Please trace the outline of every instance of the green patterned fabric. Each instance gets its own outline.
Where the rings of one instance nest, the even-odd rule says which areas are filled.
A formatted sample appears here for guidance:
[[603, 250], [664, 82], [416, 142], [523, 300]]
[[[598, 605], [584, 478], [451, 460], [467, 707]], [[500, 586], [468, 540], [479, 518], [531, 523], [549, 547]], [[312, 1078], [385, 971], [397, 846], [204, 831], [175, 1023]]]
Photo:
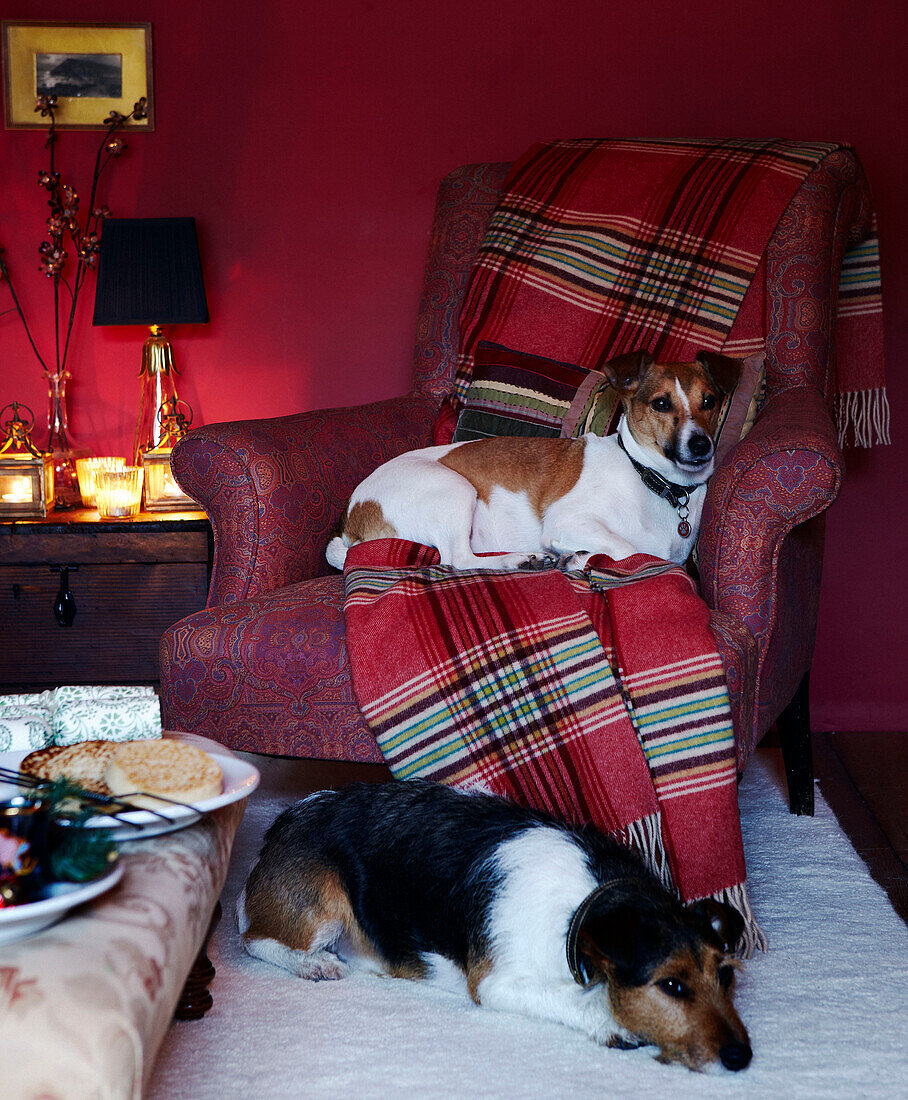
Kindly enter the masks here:
[[153, 695], [131, 697], [115, 700], [94, 700], [79, 702], [66, 702], [57, 707], [53, 716], [54, 744], [61, 746], [66, 746], [89, 740], [123, 741], [159, 738], [162, 732], [159, 700]]
[[39, 693], [29, 693], [0, 696], [0, 714], [10, 708], [34, 706], [48, 708], [52, 706], [53, 693], [49, 690]]
[[53, 740], [50, 711], [43, 705], [0, 705], [0, 752], [6, 752], [26, 750], [30, 751], [48, 746]]
[[54, 689], [52, 693], [53, 701], [52, 706], [58, 706], [64, 703], [94, 701], [111, 701], [121, 699], [130, 699], [138, 697], [154, 697], [155, 693], [152, 687], [145, 685], [66, 685]]
[[141, 685], [65, 685], [46, 692], [0, 696], [0, 752], [30, 751], [53, 744], [67, 746], [87, 740], [103, 740], [120, 741], [159, 738], [163, 734], [159, 701], [152, 687]]

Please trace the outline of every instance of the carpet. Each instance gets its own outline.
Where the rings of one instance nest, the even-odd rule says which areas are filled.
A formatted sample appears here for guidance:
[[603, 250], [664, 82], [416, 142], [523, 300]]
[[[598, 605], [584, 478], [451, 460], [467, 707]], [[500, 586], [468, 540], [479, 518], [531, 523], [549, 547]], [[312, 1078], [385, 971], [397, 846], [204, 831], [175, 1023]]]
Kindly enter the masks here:
[[755, 1048], [751, 1068], [737, 1075], [716, 1067], [703, 1075], [654, 1062], [651, 1050], [609, 1051], [562, 1027], [477, 1008], [467, 999], [410, 982], [356, 975], [340, 982], [309, 983], [243, 954], [233, 923], [233, 905], [268, 824], [288, 800], [261, 792], [254, 796], [238, 833], [222, 901], [226, 912], [212, 943], [214, 1006], [203, 1020], [173, 1024], [159, 1054], [147, 1094], [148, 1100], [231, 1100], [242, 1097], [383, 1100], [402, 1097], [566, 1100], [588, 1097], [688, 1097], [883, 1098], [904, 1096], [908, 1074], [908, 931], [851, 846], [828, 806], [819, 795], [814, 819], [789, 816], [778, 754], [766, 749], [751, 760], [739, 793], [751, 899], [771, 949], [747, 963], [735, 1000]]

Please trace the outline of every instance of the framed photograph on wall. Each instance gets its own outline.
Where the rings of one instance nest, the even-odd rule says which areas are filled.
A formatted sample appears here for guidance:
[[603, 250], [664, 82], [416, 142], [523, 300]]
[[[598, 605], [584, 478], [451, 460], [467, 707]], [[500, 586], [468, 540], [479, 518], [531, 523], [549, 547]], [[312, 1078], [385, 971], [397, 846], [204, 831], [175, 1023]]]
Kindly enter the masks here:
[[50, 120], [34, 110], [38, 95], [58, 96], [57, 129], [104, 130], [104, 120], [113, 110], [127, 115], [142, 96], [148, 101], [148, 118], [130, 123], [128, 129], [154, 130], [151, 25], [147, 23], [70, 23], [4, 20], [2, 24], [5, 119], [6, 128], [44, 129]]

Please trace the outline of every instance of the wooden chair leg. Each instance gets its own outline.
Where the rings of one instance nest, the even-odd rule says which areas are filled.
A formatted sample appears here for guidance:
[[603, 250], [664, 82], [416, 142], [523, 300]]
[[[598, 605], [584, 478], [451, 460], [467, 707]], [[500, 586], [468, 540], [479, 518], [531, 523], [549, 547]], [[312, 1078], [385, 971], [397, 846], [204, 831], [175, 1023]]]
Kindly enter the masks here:
[[185, 983], [174, 1012], [174, 1020], [193, 1020], [201, 1018], [212, 1006], [213, 1000], [208, 987], [213, 979], [216, 971], [207, 954], [208, 947], [215, 928], [221, 916], [222, 908], [219, 900], [215, 906], [207, 934]]
[[809, 708], [809, 670], [803, 678], [792, 700], [778, 718], [776, 727], [782, 751], [787, 780], [790, 810], [792, 814], [813, 816], [814, 812], [814, 777]]

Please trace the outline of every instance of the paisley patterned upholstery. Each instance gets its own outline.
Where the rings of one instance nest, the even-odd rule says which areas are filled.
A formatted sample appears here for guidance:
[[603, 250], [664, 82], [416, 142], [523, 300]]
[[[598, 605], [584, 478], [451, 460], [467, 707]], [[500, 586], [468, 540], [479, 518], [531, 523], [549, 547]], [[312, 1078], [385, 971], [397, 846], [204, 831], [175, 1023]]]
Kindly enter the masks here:
[[[420, 306], [412, 394], [369, 406], [304, 413], [299, 416], [208, 426], [189, 433], [172, 458], [177, 480], [208, 511], [215, 533], [214, 569], [208, 607], [169, 628], [161, 642], [162, 701], [166, 726], [206, 735], [238, 749], [293, 756], [378, 761], [381, 757], [353, 701], [344, 639], [340, 578], [329, 574], [322, 551], [352, 489], [376, 465], [401, 451], [431, 443], [432, 420], [454, 377], [459, 305], [469, 270], [507, 170], [506, 163], [463, 167], [445, 178], [440, 188]], [[810, 666], [814, 641], [823, 548], [823, 512], [835, 498], [842, 478], [842, 462], [830, 413], [838, 269], [845, 246], [869, 231], [870, 202], [860, 167], [848, 152], [832, 154], [802, 189], [777, 228], [765, 259], [768, 399], [754, 427], [712, 479], [702, 522], [699, 550], [702, 591], [713, 612], [713, 627], [728, 676], [742, 769], [751, 751], [791, 699]]]
[[167, 683], [168, 724], [176, 702], [182, 729], [191, 716], [193, 729], [217, 729], [220, 741], [243, 751], [276, 753], [282, 755], [382, 762], [382, 756], [352, 697], [344, 636], [343, 583], [340, 574], [284, 586], [277, 591], [207, 608], [177, 623], [165, 637], [161, 657], [162, 684]]
[[229, 603], [327, 572], [323, 549], [355, 485], [377, 466], [401, 452], [426, 444], [438, 406], [419, 393], [406, 397], [350, 408], [316, 411], [283, 418], [210, 425], [196, 430], [183, 439], [173, 459], [174, 472], [188, 493], [205, 506], [214, 530], [214, 555], [209, 604]]

